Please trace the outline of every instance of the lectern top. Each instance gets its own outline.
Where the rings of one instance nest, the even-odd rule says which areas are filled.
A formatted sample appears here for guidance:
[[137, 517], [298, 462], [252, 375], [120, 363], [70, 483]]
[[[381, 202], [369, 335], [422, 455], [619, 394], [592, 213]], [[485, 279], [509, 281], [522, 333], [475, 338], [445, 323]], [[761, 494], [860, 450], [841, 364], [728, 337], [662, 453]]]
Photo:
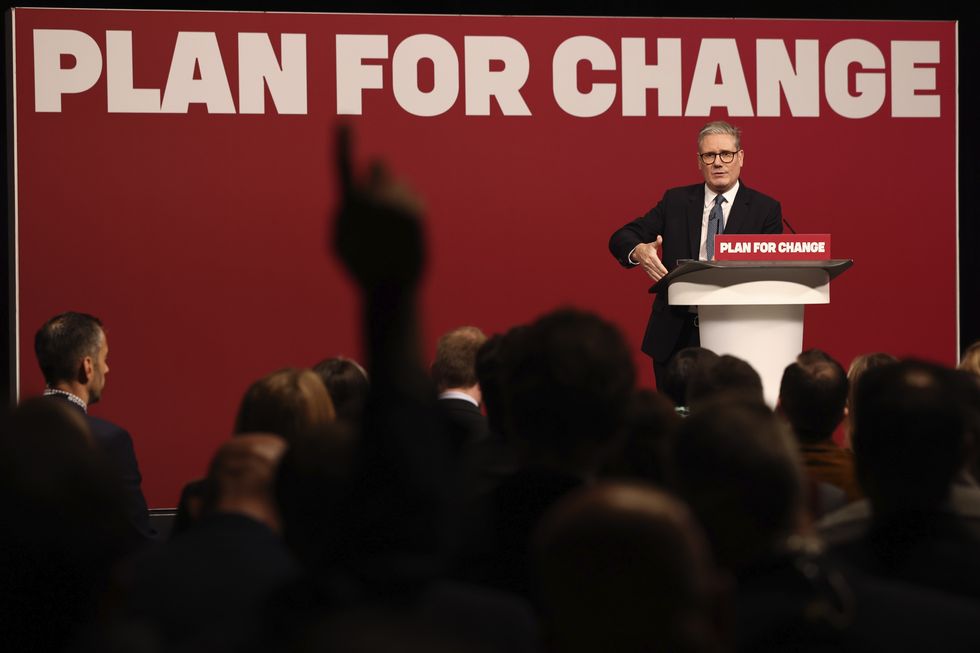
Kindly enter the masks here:
[[649, 293], [657, 293], [666, 290], [672, 282], [689, 274], [708, 269], [779, 269], [783, 270], [788, 269], [816, 268], [825, 270], [828, 275], [828, 280], [832, 280], [853, 265], [853, 259], [806, 260], [792, 261], [781, 260], [753, 261], [732, 260], [726, 261], [711, 261], [687, 259], [680, 259], [676, 267], [649, 289]]

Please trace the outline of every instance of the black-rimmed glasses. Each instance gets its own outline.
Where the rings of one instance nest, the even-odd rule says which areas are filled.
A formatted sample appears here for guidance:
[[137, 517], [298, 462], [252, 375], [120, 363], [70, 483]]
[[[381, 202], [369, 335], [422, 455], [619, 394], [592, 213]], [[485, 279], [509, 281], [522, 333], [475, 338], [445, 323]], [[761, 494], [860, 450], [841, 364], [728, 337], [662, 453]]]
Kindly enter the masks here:
[[720, 159], [722, 163], [731, 163], [734, 159], [737, 153], [732, 151], [721, 151], [719, 152], [708, 152], [700, 153], [699, 156], [701, 160], [704, 164], [711, 164], [715, 162], [716, 156]]

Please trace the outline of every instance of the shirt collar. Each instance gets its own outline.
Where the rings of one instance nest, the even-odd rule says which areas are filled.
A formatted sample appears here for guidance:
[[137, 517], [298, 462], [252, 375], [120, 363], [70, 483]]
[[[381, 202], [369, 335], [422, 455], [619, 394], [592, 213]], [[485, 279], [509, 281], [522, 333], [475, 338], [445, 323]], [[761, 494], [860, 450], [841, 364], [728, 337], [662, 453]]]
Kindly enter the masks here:
[[479, 408], [479, 404], [476, 399], [463, 392], [454, 390], [447, 390], [439, 394], [438, 399], [456, 399], [468, 401]]
[[76, 395], [67, 391], [56, 388], [46, 387], [43, 393], [44, 396], [59, 395], [64, 396], [69, 401], [78, 406], [87, 414], [87, 405], [85, 401]]
[[[737, 180], [734, 186], [730, 189], [722, 194], [728, 204], [731, 205], [740, 187], [740, 181]], [[716, 193], [709, 188], [707, 184], [705, 184], [705, 199], [704, 206], [706, 208], [713, 204], [718, 193]]]

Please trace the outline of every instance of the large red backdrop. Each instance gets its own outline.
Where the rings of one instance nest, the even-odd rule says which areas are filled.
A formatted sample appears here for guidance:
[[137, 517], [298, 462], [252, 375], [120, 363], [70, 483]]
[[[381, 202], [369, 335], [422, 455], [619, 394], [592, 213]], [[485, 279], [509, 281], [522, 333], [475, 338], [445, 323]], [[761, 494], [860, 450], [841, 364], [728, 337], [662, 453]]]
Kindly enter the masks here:
[[[35, 329], [54, 313], [76, 309], [101, 316], [109, 335], [111, 372], [103, 402], [92, 410], [133, 433], [151, 507], [174, 506], [181, 484], [203, 473], [212, 450], [229, 434], [238, 401], [251, 380], [282, 366], [309, 366], [330, 355], [360, 356], [357, 300], [352, 287], [325, 247], [328, 217], [337, 197], [331, 159], [333, 126], [342, 118], [354, 125], [358, 161], [381, 157], [425, 198], [431, 257], [423, 293], [425, 346], [429, 354], [439, 333], [465, 323], [498, 333], [562, 304], [591, 309], [618, 324], [635, 347], [643, 384], [652, 384], [652, 372], [638, 348], [651, 300], [642, 271], [621, 269], [606, 250], [610, 232], [653, 206], [668, 187], [698, 182], [695, 133], [707, 119], [727, 119], [743, 129], [743, 182], [777, 198], [796, 231], [833, 234], [833, 255], [855, 259], [854, 267], [833, 284], [831, 305], [806, 308], [805, 347], [820, 346], [846, 364], [857, 354], [875, 349], [953, 363], [957, 354], [956, 201], [956, 29], [954, 23], [763, 20], [541, 18], [20, 10], [14, 11], [19, 379], [21, 397], [44, 388], [31, 348]], [[254, 83], [264, 44], [290, 77], [271, 74], [259, 114]], [[486, 101], [486, 80], [497, 80], [499, 96]], [[640, 91], [644, 73], [659, 90]]]

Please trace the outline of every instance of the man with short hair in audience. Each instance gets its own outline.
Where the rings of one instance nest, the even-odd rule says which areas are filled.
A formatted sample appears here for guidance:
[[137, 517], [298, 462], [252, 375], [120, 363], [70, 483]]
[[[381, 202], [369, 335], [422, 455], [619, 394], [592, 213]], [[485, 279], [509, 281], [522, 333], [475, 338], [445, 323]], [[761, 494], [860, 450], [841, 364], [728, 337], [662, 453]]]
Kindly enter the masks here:
[[811, 349], [800, 354], [795, 361], [785, 368], [781, 381], [777, 411], [787, 419], [798, 441], [805, 471], [811, 480], [817, 483], [826, 483], [843, 490], [849, 502], [862, 497], [854, 473], [853, 454], [838, 447], [833, 440], [834, 431], [843, 419], [848, 393], [848, 383], [846, 375], [839, 363], [824, 352], [817, 349]]
[[646, 651], [710, 652], [719, 651], [730, 633], [720, 631], [729, 624], [718, 622], [716, 606], [729, 597], [721, 591], [728, 585], [719, 581], [702, 530], [684, 504], [664, 492], [640, 484], [604, 483], [571, 493], [546, 514], [532, 542], [536, 591], [540, 595], [544, 650], [557, 653], [640, 653]]
[[689, 381], [699, 366], [715, 364], [719, 357], [714, 351], [701, 347], [688, 347], [681, 350], [671, 358], [666, 367], [666, 373], [658, 389], [672, 400], [679, 415], [684, 416], [689, 414], [689, 403], [687, 393]]
[[431, 374], [438, 393], [439, 405], [447, 416], [454, 445], [461, 448], [489, 438], [489, 429], [486, 418], [481, 411], [482, 395], [475, 368], [477, 352], [488, 338], [478, 327], [464, 326], [455, 329], [441, 336], [437, 344], [435, 357], [431, 367]]
[[823, 535], [839, 558], [864, 572], [980, 598], [980, 489], [967, 471], [976, 430], [976, 406], [980, 404], [980, 388], [962, 372], [920, 361], [909, 360], [868, 370], [859, 381], [855, 392], [854, 443], [857, 477], [868, 498], [827, 516], [819, 525]]
[[693, 410], [699, 403], [711, 400], [722, 395], [738, 395], [749, 401], [764, 402], [764, 394], [762, 381], [757, 371], [746, 360], [727, 354], [713, 359], [708, 358], [693, 369], [687, 385], [687, 399], [689, 407]]
[[805, 538], [803, 478], [796, 446], [785, 424], [760, 400], [728, 395], [698, 403], [681, 425], [672, 455], [675, 490], [689, 505], [704, 527], [719, 567], [731, 571], [736, 579], [736, 651], [801, 651], [838, 650], [844, 634], [839, 629], [853, 618], [850, 590], [833, 567], [813, 550], [812, 542]]
[[279, 461], [287, 446], [286, 440], [276, 435], [252, 433], [238, 436], [224, 443], [212, 459], [207, 477], [203, 517], [195, 527], [178, 535], [162, 546], [132, 561], [124, 610], [127, 621], [147, 628], [164, 647], [191, 644], [215, 632], [227, 635], [234, 632], [269, 593], [296, 576], [300, 571], [279, 535], [280, 520], [273, 493], [273, 482]]
[[124, 488], [126, 499], [126, 510], [131, 524], [141, 537], [153, 540], [158, 534], [150, 523], [147, 505], [141, 489], [142, 480], [130, 433], [109, 421], [89, 415], [89, 407], [100, 400], [105, 387], [108, 371], [108, 342], [100, 320], [92, 315], [75, 312], [65, 312], [51, 318], [35, 333], [35, 353], [47, 386], [43, 394], [53, 400], [63, 402], [84, 414], [97, 446], [105, 453]]
[[586, 483], [621, 444], [622, 429], [636, 379], [632, 358], [623, 336], [616, 327], [595, 314], [573, 309], [560, 309], [544, 315], [516, 336], [513, 353], [508, 357], [502, 379], [506, 400], [508, 423], [523, 453], [520, 467], [500, 483], [487, 499], [485, 533], [470, 536], [470, 544], [461, 574], [466, 579], [527, 596], [530, 590], [528, 548], [531, 534], [543, 514], [562, 496]]

